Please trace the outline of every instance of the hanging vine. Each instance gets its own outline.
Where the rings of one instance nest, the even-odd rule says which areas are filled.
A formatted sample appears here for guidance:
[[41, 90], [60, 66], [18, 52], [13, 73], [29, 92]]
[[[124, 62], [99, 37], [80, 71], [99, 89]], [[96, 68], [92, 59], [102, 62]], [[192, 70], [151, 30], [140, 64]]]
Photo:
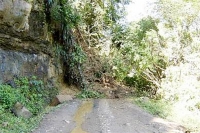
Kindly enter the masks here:
[[64, 78], [68, 83], [77, 85], [83, 89], [87, 88], [86, 87], [84, 79], [83, 70], [82, 65], [86, 57], [82, 49], [76, 42], [72, 32], [73, 28], [77, 27], [78, 23], [80, 19], [79, 15], [77, 14], [71, 6], [69, 0], [57, 0], [51, 1], [53, 0], [47, 0], [45, 6], [46, 4], [46, 9], [47, 15], [50, 15], [50, 20], [47, 21], [50, 22], [50, 26], [53, 33], [53, 37], [56, 44], [59, 44], [62, 51], [63, 52], [59, 52], [59, 53], [61, 57], [64, 62], [63, 64], [64, 70]]

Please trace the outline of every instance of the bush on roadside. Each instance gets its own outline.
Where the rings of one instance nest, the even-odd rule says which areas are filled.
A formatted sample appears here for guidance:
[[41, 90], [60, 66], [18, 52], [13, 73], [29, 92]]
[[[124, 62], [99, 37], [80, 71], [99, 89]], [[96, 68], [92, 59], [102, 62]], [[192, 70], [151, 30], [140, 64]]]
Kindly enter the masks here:
[[3, 109], [7, 110], [11, 110], [16, 102], [20, 102], [21, 103], [26, 107], [35, 115], [37, 115], [43, 109], [45, 105], [47, 105], [51, 98], [50, 96], [52, 92], [56, 92], [56, 89], [52, 89], [50, 92], [47, 87], [46, 89], [42, 81], [33, 76], [34, 77], [29, 78], [25, 77], [19, 78], [14, 79], [15, 86], [14, 88], [9, 85], [1, 84], [0, 87], [0, 102], [2, 106]]
[[[12, 85], [2, 84], [0, 86], [0, 132], [10, 133], [23, 132], [31, 132], [31, 131], [38, 123], [41, 119], [42, 112], [45, 111], [44, 108], [49, 102], [53, 96], [57, 94], [57, 89], [52, 87], [47, 87], [46, 89], [46, 85], [40, 80], [34, 76], [32, 77], [26, 77], [16, 78], [14, 79], [14, 83]], [[16, 102], [19, 102], [23, 104], [33, 115], [34, 116], [28, 119], [20, 117], [16, 117], [11, 111], [13, 107]]]
[[122, 81], [127, 85], [135, 87], [139, 92], [148, 92], [149, 96], [155, 95], [157, 91], [160, 86], [161, 80], [163, 76], [163, 71], [165, 70], [167, 62], [166, 61], [164, 55], [162, 55], [162, 51], [164, 46], [163, 42], [161, 40], [161, 36], [159, 35], [157, 26], [158, 20], [154, 19], [151, 17], [144, 18], [136, 23], [132, 23], [129, 27], [125, 28], [127, 31], [122, 31], [127, 34], [124, 38], [118, 37], [114, 37], [115, 39], [119, 38], [121, 40], [114, 40], [121, 43], [120, 47], [113, 48], [111, 55], [113, 56], [113, 73], [114, 77], [120, 81]]

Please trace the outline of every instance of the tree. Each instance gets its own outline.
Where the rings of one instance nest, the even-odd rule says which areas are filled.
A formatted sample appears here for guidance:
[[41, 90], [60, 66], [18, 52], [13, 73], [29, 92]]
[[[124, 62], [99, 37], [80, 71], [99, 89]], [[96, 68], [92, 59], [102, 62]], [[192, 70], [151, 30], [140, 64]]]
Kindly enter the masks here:
[[168, 42], [167, 47], [171, 49], [172, 51], [170, 52], [171, 56], [168, 55], [172, 63], [178, 64], [180, 62], [184, 60], [184, 49], [186, 49], [192, 45], [194, 40], [193, 39], [197, 37], [197, 35], [199, 32], [199, 28], [198, 23], [200, 22], [199, 15], [200, 11], [199, 10], [200, 5], [198, 1], [199, 0], [187, 0], [183, 1], [177, 0], [179, 1], [167, 0], [159, 0], [158, 4], [157, 9], [160, 14], [160, 18], [162, 22], [163, 26], [162, 30], [165, 35], [164, 39], [165, 37], [166, 42]]
[[120, 0], [83, 0], [85, 1], [80, 0], [76, 0], [74, 3], [74, 6], [79, 13], [82, 19], [82, 22], [80, 26], [79, 24], [79, 28], [83, 37], [88, 44], [90, 46], [94, 46], [98, 45], [102, 43], [103, 38], [106, 38], [108, 31], [110, 34], [113, 29], [113, 25], [117, 24], [119, 20], [123, 16], [124, 12], [123, 5], [121, 8], [120, 5], [128, 4], [129, 0], [124, 0], [126, 1]]

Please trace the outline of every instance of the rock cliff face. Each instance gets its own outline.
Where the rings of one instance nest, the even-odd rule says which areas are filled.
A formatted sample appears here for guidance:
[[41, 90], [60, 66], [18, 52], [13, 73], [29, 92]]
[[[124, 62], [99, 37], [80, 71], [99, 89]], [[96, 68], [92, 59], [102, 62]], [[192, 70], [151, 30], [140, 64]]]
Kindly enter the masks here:
[[62, 76], [63, 72], [62, 71], [62, 66], [56, 58], [54, 52], [51, 36], [51, 34], [48, 30], [48, 25], [46, 21], [44, 6], [44, 0], [34, 0], [30, 1], [26, 0], [0, 0], [0, 83], [6, 82], [13, 79], [13, 77], [17, 76], [21, 77], [22, 76], [36, 76], [46, 81], [49, 79], [54, 79], [54, 81], [57, 81], [59, 76]]

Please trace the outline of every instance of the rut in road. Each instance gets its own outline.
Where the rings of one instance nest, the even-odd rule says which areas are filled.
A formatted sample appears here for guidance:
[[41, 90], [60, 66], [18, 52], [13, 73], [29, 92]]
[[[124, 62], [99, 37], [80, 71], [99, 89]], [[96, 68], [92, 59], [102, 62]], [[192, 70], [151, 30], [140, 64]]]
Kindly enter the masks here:
[[153, 116], [127, 100], [117, 99], [97, 99], [95, 100], [74, 100], [64, 104], [52, 112], [46, 115], [42, 121], [39, 126], [33, 133], [184, 133], [185, 128], [173, 122], [170, 122], [166, 120]]

